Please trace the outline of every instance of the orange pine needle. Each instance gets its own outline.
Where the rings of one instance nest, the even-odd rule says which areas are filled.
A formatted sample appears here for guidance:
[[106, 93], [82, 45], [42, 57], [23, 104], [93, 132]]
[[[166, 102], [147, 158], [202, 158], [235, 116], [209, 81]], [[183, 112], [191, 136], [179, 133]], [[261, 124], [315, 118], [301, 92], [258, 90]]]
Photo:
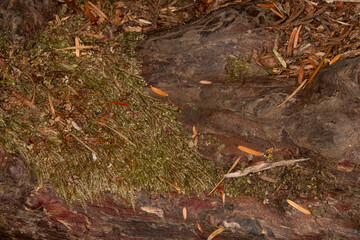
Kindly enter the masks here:
[[115, 113], [111, 112], [110, 113], [105, 115], [101, 117], [97, 120], [96, 119], [95, 123], [100, 122], [108, 118], [113, 116], [114, 114]]
[[279, 12], [273, 8], [270, 8], [271, 11], [281, 18], [284, 18], [284, 16]]
[[239, 145], [238, 148], [240, 150], [249, 154], [256, 156], [261, 156], [264, 154], [262, 153], [261, 153], [252, 149]]
[[204, 232], [200, 224], [196, 221], [196, 224], [198, 229], [202, 234]]
[[257, 4], [257, 6], [262, 7], [268, 7], [268, 8], [272, 7], [276, 7], [277, 6], [273, 3], [269, 4]]
[[214, 84], [210, 81], [202, 80], [203, 81], [199, 81], [199, 83], [205, 85], [209, 85]]
[[109, 101], [104, 101], [105, 103], [116, 104], [114, 105], [119, 105], [127, 107], [129, 107], [129, 104], [128, 104], [124, 102]]
[[183, 110], [183, 108], [179, 106], [169, 99], [168, 99], [171, 104], [180, 109]]
[[195, 138], [197, 135], [197, 131], [195, 125], [193, 125], [193, 133], [192, 138]]
[[309, 57], [308, 56], [308, 60], [315, 70], [317, 67], [314, 61]]
[[185, 222], [187, 218], [187, 211], [186, 207], [183, 207], [182, 212], [184, 220]]
[[207, 240], [212, 240], [213, 238], [221, 233], [225, 230], [223, 227], [221, 227], [219, 228], [214, 231], [208, 236]]
[[153, 87], [150, 85], [151, 90], [157, 94], [161, 96], [168, 96], [168, 93], [165, 92], [157, 88]]
[[306, 214], [310, 215], [311, 213], [310, 211], [306, 209], [292, 201], [288, 199], [286, 200], [288, 204], [300, 211]]
[[294, 49], [297, 48], [299, 40], [300, 31], [302, 27], [302, 25], [300, 25], [297, 29], [297, 31], [295, 35], [293, 46]]
[[298, 80], [298, 84], [301, 84], [302, 83], [304, 79], [305, 65], [301, 65], [299, 71]]
[[334, 57], [332, 59], [329, 64], [330, 65], [334, 63], [339, 60], [339, 59], [342, 55], [343, 54], [339, 54]]
[[287, 50], [287, 55], [288, 57], [292, 56], [293, 47], [294, 43], [295, 36], [297, 31], [297, 27], [295, 27], [292, 32], [289, 39]]

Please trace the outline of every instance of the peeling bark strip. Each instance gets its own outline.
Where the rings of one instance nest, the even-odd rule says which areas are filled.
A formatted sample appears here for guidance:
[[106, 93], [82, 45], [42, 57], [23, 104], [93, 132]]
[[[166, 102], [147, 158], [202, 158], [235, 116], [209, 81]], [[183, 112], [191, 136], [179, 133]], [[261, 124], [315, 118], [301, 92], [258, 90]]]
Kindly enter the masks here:
[[[244, 78], [242, 82], [232, 82], [225, 72], [226, 60], [228, 56], [249, 56], [253, 50], [272, 49], [275, 36], [271, 30], [264, 28], [261, 22], [271, 22], [270, 18], [253, 5], [242, 5], [220, 10], [190, 24], [174, 29], [154, 34], [140, 44], [138, 48], [138, 53], [143, 65], [143, 75], [146, 81], [168, 93], [171, 100], [184, 109], [178, 119], [183, 122], [189, 131], [195, 123], [200, 134], [215, 136], [228, 147], [220, 152], [220, 156], [233, 158], [237, 152], [228, 149], [236, 149], [236, 145], [242, 142], [255, 144], [265, 150], [272, 147], [279, 147], [288, 144], [308, 149], [327, 158], [339, 160], [348, 155], [356, 162], [360, 163], [360, 124], [358, 115], [360, 104], [357, 98], [360, 94], [359, 81], [360, 58], [348, 59], [334, 64], [322, 71], [312, 84], [280, 108], [274, 108], [279, 104], [297, 88], [296, 79], [281, 80], [257, 74]], [[199, 81], [212, 81], [213, 85], [201, 85]], [[218, 150], [207, 155], [218, 158]], [[256, 63], [251, 63], [250, 68], [256, 67]]]
[[[193, 196], [187, 196], [174, 193], [171, 197], [142, 192], [138, 194], [134, 208], [106, 193], [102, 196], [102, 200], [85, 206], [75, 206], [71, 208], [63, 203], [50, 186], [34, 190], [36, 185], [22, 160], [16, 156], [0, 152], [0, 184], [2, 191], [0, 195], [0, 239], [7, 239], [57, 239], [107, 239], [205, 239], [218, 228], [225, 228], [218, 239], [317, 239], [325, 234], [330, 238], [334, 236], [344, 236], [348, 239], [357, 239], [360, 235], [354, 230], [358, 227], [355, 222], [347, 222], [340, 218], [335, 218], [317, 215], [317, 217], [306, 215], [283, 203], [286, 214], [271, 209], [262, 203], [245, 196], [240, 196], [234, 199], [227, 199], [224, 205], [219, 197], [200, 198]], [[317, 203], [301, 202], [304, 207]], [[341, 196], [331, 195], [332, 202]], [[184, 219], [184, 208], [186, 208], [186, 219]]]

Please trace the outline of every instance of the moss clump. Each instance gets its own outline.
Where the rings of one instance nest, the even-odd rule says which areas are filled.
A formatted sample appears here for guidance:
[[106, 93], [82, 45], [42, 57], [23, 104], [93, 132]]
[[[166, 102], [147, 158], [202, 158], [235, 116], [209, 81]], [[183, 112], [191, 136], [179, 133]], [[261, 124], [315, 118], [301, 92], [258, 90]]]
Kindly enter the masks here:
[[251, 56], [247, 56], [239, 55], [236, 57], [227, 57], [227, 62], [225, 66], [225, 71], [228, 77], [233, 81], [238, 82], [242, 82], [246, 79], [248, 79], [254, 77], [264, 76], [268, 75], [268, 74], [265, 69], [255, 64], [252, 60]]
[[[193, 190], [201, 192], [212, 187], [216, 181], [210, 163], [199, 155], [196, 150], [188, 146], [188, 138], [175, 118], [176, 108], [165, 102], [153, 99], [143, 91], [144, 81], [139, 75], [138, 65], [134, 57], [133, 44], [140, 35], [118, 33], [103, 40], [94, 39], [80, 34], [81, 45], [94, 46], [91, 50], [82, 50], [86, 55], [77, 58], [72, 50], [55, 50], [74, 46], [74, 32], [81, 27], [81, 16], [76, 16], [59, 25], [52, 24], [39, 36], [32, 50], [12, 57], [4, 52], [8, 67], [6, 71], [1, 72], [2, 93], [0, 97], [0, 107], [8, 112], [7, 116], [0, 114], [0, 143], [9, 151], [16, 152], [26, 160], [41, 185], [49, 182], [55, 186], [59, 194], [68, 202], [91, 200], [98, 197], [100, 192], [108, 191], [131, 201], [135, 193], [141, 189], [150, 191], [167, 192], [175, 189], [163, 179], [180, 187], [184, 193]], [[100, 30], [93, 28], [87, 31]]]

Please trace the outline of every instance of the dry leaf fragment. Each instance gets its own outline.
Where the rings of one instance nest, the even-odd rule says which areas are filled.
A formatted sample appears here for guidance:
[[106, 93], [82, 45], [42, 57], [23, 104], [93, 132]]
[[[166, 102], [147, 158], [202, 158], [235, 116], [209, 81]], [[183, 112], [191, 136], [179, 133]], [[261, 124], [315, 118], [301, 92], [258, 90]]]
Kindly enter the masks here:
[[337, 55], [331, 59], [331, 62], [330, 60], [329, 65], [333, 64], [334, 63], [339, 60], [339, 59], [342, 55], [343, 54], [339, 54]]
[[124, 31], [129, 32], [142, 32], [142, 28], [138, 26], [134, 27], [130, 26], [124, 26], [123, 29]]
[[66, 17], [61, 18], [60, 22], [61, 20], [61, 22], [65, 21], [70, 18], [70, 16], [66, 16]]
[[287, 66], [287, 65], [284, 59], [283, 58], [278, 52], [275, 48], [273, 48], [273, 52], [274, 54], [277, 58], [283, 67], [286, 68]]
[[184, 220], [186, 221], [187, 217], [187, 211], [186, 207], [183, 207], [182, 212]]
[[145, 206], [141, 207], [141, 209], [142, 210], [146, 212], [157, 215], [157, 216], [162, 218], [164, 215], [164, 213], [162, 209], [149, 206]]
[[168, 96], [168, 93], [165, 92], [157, 88], [153, 87], [150, 85], [151, 90], [157, 94], [163, 96]]
[[274, 183], [278, 182], [277, 181], [277, 180], [266, 176], [264, 175], [259, 175], [259, 178], [266, 181]]
[[200, 224], [196, 221], [196, 224], [198, 229], [202, 234], [203, 232], [203, 230]]
[[214, 84], [210, 81], [204, 80], [202, 80], [198, 82], [201, 84], [206, 85]]
[[248, 153], [252, 155], [258, 156], [262, 156], [264, 154], [262, 153], [261, 153], [252, 149], [239, 145], [238, 148], [240, 150], [244, 152]]
[[219, 228], [211, 233], [208, 237], [207, 240], [211, 240], [212, 239], [216, 236], [223, 232], [225, 229], [222, 227]]
[[101, 23], [105, 22], [105, 21], [108, 17], [97, 7], [92, 3], [88, 1], [85, 4], [85, 9], [87, 14], [89, 18], [92, 23]]
[[311, 213], [310, 211], [306, 209], [292, 201], [288, 199], [286, 200], [288, 204], [300, 211], [306, 214], [310, 215]]
[[61, 20], [59, 16], [56, 14], [55, 16], [57, 24], [60, 25], [61, 24]]
[[75, 51], [76, 57], [80, 57], [80, 49], [78, 48], [80, 45], [80, 41], [79, 37], [75, 37], [75, 47], [76, 47]]
[[143, 24], [150, 25], [153, 23], [149, 21], [144, 19], [138, 19], [139, 22]]

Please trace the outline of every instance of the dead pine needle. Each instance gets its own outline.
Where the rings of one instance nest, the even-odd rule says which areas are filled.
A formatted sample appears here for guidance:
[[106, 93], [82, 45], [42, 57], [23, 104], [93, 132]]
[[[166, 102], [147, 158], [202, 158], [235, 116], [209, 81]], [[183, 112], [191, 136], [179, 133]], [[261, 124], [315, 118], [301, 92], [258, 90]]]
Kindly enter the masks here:
[[329, 54], [333, 46], [330, 46], [326, 53], [323, 57], [321, 61], [315, 70], [310, 77], [309, 80], [306, 80], [301, 83], [292, 94], [291, 94], [280, 104], [276, 106], [276, 108], [280, 107], [290, 100], [293, 96], [294, 96], [306, 85], [312, 82], [315, 77], [325, 61], [326, 58]]

